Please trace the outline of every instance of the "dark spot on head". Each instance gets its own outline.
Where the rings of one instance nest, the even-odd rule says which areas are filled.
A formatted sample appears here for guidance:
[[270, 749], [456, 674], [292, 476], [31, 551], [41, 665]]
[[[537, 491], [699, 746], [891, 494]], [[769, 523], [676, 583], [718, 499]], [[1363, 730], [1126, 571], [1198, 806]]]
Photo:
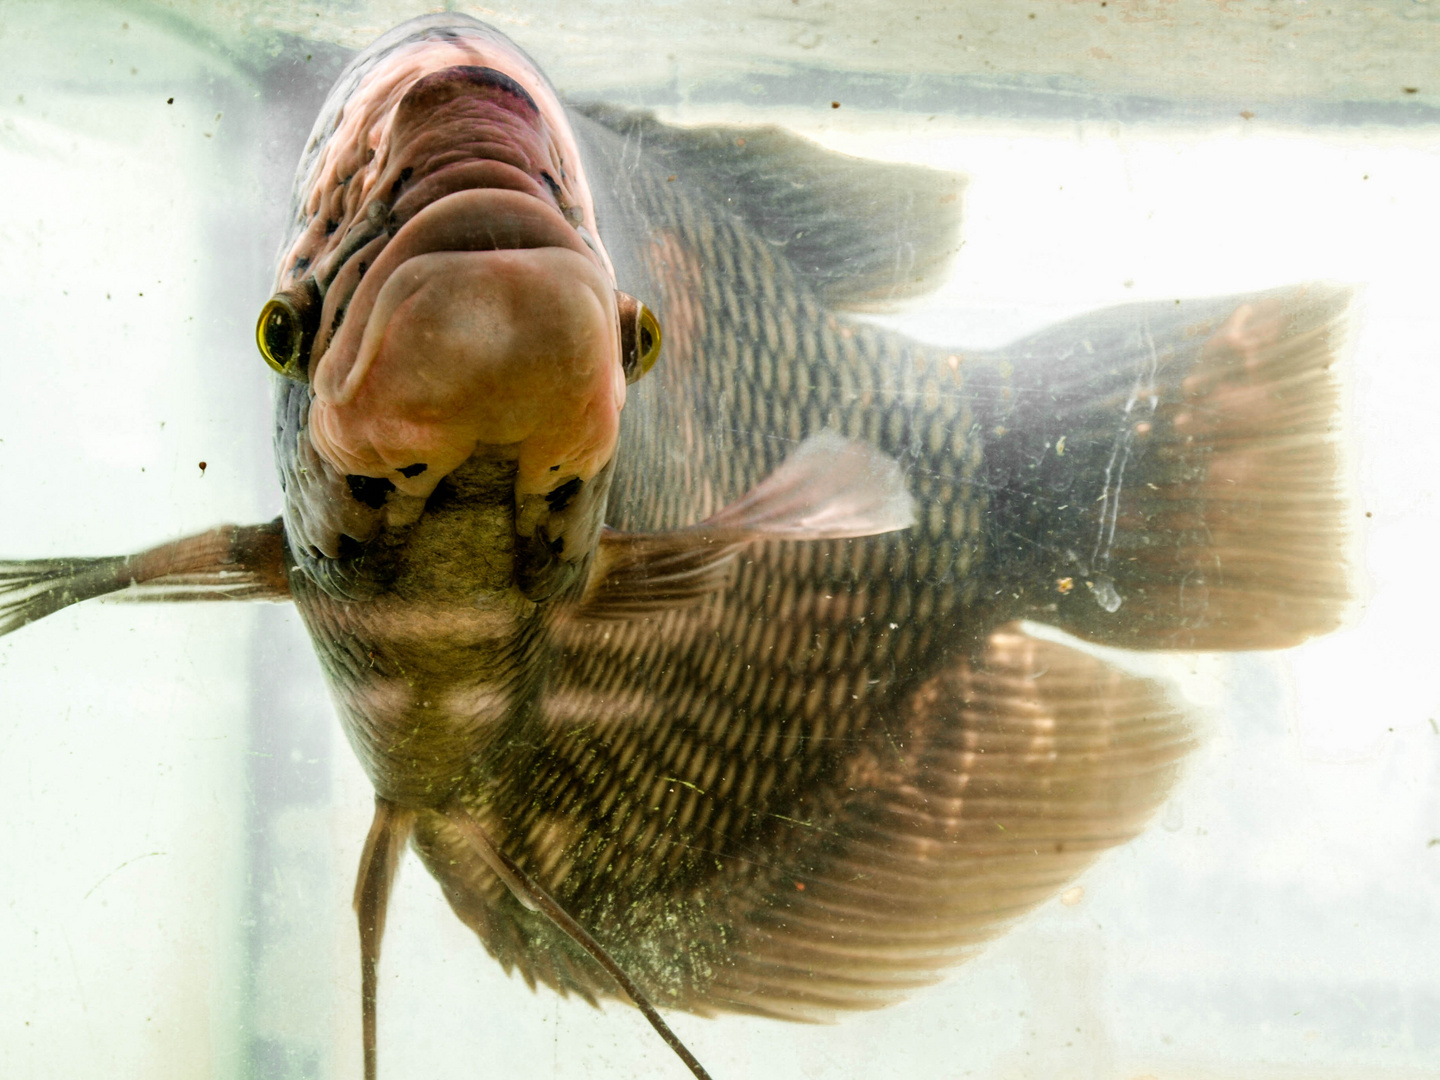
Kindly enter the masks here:
[[390, 201], [394, 201], [403, 187], [408, 181], [413, 174], [413, 167], [406, 167], [401, 172], [392, 185], [390, 192]]
[[364, 544], [348, 535], [342, 533], [338, 540], [338, 553], [337, 558], [344, 560], [356, 558], [364, 551]]
[[368, 268], [368, 264], [362, 261], [358, 265], [357, 281], [362, 280]]
[[410, 465], [397, 470], [400, 474], [408, 478], [412, 478], [422, 474], [427, 470], [428, 465], [422, 462]]
[[560, 485], [545, 496], [549, 509], [553, 512], [563, 511], [570, 503], [583, 486], [583, 482], [576, 476]]
[[310, 267], [311, 259], [307, 256], [299, 256], [295, 261], [293, 269], [294, 273], [302, 273]]
[[381, 509], [389, 493], [395, 490], [393, 483], [387, 479], [352, 474], [346, 476], [346, 481], [352, 496], [359, 502], [372, 509]]

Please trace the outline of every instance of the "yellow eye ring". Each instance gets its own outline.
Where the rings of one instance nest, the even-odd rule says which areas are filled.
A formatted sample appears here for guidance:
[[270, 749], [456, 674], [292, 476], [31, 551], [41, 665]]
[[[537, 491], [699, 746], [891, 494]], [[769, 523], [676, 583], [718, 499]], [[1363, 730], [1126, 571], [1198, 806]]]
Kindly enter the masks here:
[[642, 376], [652, 368], [659, 357], [662, 345], [662, 333], [658, 321], [650, 310], [642, 304], [640, 308], [637, 347], [639, 369]]
[[283, 376], [301, 381], [306, 379], [307, 355], [314, 335], [309, 314], [318, 312], [318, 291], [310, 279], [299, 286], [276, 294], [263, 307], [256, 325], [256, 342], [262, 357], [271, 369]]
[[616, 295], [620, 322], [621, 360], [627, 383], [633, 383], [645, 375], [654, 365], [660, 355], [662, 344], [662, 335], [659, 323], [654, 315], [644, 304], [625, 293], [617, 291]]

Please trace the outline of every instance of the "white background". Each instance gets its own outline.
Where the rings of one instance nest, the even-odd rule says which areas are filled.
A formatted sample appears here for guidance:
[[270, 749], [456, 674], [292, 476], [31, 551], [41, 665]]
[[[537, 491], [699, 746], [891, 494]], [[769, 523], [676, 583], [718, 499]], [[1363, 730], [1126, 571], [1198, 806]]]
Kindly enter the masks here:
[[[671, 121], [784, 121], [847, 153], [932, 164], [967, 174], [965, 243], [948, 286], [894, 324], [946, 345], [991, 345], [1082, 310], [1139, 299], [1238, 292], [1321, 278], [1363, 285], [1347, 376], [1360, 592], [1350, 629], [1277, 657], [1169, 658], [1159, 664], [1208, 716], [1208, 739], [1152, 830], [1084, 875], [1076, 904], [1051, 903], [939, 986], [900, 1006], [825, 1029], [677, 1016], [675, 1026], [718, 1077], [1339, 1077], [1440, 1075], [1440, 833], [1435, 540], [1440, 534], [1434, 418], [1440, 387], [1434, 246], [1440, 231], [1440, 136], [1434, 128], [1273, 127], [1262, 115], [1181, 127], [749, 109], [671, 112]], [[248, 723], [261, 633], [294, 650], [296, 709], [327, 708], [295, 619], [277, 609], [90, 604], [0, 641], [0, 1073], [8, 1077], [241, 1076], [252, 1037], [309, 1046], [316, 1075], [359, 1076], [358, 973], [348, 893], [370, 811], [367, 786], [335, 731], [328, 800], [271, 826], [310, 873], [263, 883], [294, 928], [286, 948], [246, 952], [250, 780]], [[0, 552], [10, 556], [123, 553], [219, 522], [268, 519], [279, 507], [268, 460], [268, 401], [249, 321], [266, 295], [279, 214], [259, 150], [273, 134], [243, 71], [118, 8], [74, 6], [62, 20], [11, 7], [0, 40]], [[560, 1001], [503, 976], [412, 860], [393, 904], [381, 985], [384, 1077], [681, 1076], [680, 1068], [633, 1012]]]

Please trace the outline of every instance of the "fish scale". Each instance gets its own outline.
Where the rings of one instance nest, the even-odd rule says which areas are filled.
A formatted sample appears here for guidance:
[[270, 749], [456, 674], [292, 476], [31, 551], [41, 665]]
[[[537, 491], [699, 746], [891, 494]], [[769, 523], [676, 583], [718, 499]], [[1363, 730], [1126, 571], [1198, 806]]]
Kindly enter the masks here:
[[[716, 602], [699, 662], [696, 637], [639, 629], [618, 633], [586, 662], [567, 655], [553, 678], [566, 689], [615, 688], [607, 674], [630, 649], [645, 650], [647, 675], [629, 682], [644, 703], [627, 710], [619, 735], [603, 720], [604, 695], [597, 693], [595, 723], [579, 727], [561, 755], [518, 763], [507, 756], [486, 770], [497, 777], [548, 776], [547, 789], [566, 791], [562, 829], [572, 835], [568, 877], [553, 887], [603, 938], [606, 912], [624, 910], [627, 926], [670, 918], [666, 970], [650, 971], [656, 983], [683, 986], [679, 999], [694, 1009], [707, 995], [684, 959], [715, 917], [714, 903], [687, 908], [675, 895], [733, 896], [732, 863], [754, 847], [778, 853], [771, 874], [806, 873], [783, 834], [832, 827], [845, 808], [828, 794], [845, 786], [838, 778], [885, 744], [902, 760], [906, 743], [881, 730], [937, 656], [972, 649], [1017, 606], [1002, 588], [1004, 564], [986, 566], [996, 531], [984, 481], [988, 451], [1008, 459], [1005, 422], [1029, 388], [1016, 386], [1012, 359], [969, 356], [952, 370], [949, 354], [825, 314], [801, 330], [798, 313], [821, 311], [817, 301], [783, 264], [756, 257], [765, 244], [733, 219], [694, 225], [698, 214], [680, 185], [640, 167], [627, 177], [647, 223], [717, 270], [704, 282], [705, 331], [670, 355], [656, 385], [629, 412], [610, 518], [620, 528], [651, 529], [689, 524], [714, 509], [707, 501], [677, 497], [697, 490], [695, 471], [703, 471], [720, 500], [746, 489], [778, 464], [786, 446], [833, 422], [848, 436], [875, 436], [881, 448], [905, 462], [921, 507], [918, 530], [906, 535], [800, 545], [766, 543], [741, 562], [732, 587]], [[658, 774], [695, 784], [712, 758], [723, 772], [720, 815], [676, 811], [687, 798], [704, 805], [706, 794], [676, 790], [659, 806], [618, 793], [625, 784]], [[483, 779], [473, 804], [495, 808], [500, 819], [547, 813], [544, 802], [504, 784], [492, 793]], [[650, 437], [635, 416], [661, 431], [690, 424], [713, 433], [678, 462], [664, 438]], [[755, 316], [764, 295], [803, 347], [782, 358], [775, 352], [785, 333], [768, 333]], [[608, 947], [639, 971], [656, 955], [653, 944], [609, 937]], [[630, 873], [605, 875], [604, 835], [615, 836]], [[784, 401], [767, 392], [777, 370], [796, 372], [798, 393]], [[650, 814], [663, 820], [665, 840], [649, 875], [632, 869], [647, 858], [646, 838], [662, 834]], [[575, 948], [537, 922], [526, 947]], [[1010, 752], [1010, 747], [964, 731], [967, 753]], [[663, 280], [644, 281], [660, 314], [674, 301]], [[768, 264], [763, 284], [734, 271]], [[870, 701], [871, 671], [883, 672], [884, 687]], [[933, 743], [936, 733], [916, 730], [907, 738]], [[579, 956], [559, 970], [584, 970]], [[768, 873], [749, 860], [747, 875]]]

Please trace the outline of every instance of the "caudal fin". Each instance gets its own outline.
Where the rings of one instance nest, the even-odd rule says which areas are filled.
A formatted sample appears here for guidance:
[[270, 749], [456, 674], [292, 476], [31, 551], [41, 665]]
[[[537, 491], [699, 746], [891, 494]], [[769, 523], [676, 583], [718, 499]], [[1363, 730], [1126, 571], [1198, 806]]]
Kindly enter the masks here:
[[1340, 389], [1334, 368], [1345, 345], [1350, 292], [1340, 287], [1311, 286], [1253, 297], [1126, 307], [1065, 324], [1005, 352], [1016, 367], [1015, 383], [1032, 387], [1014, 405], [1010, 428], [987, 449], [1000, 545], [1017, 536], [1024, 541], [1025, 613], [1095, 642], [1149, 648], [1249, 650], [1286, 647], [1337, 628], [1351, 597], [1347, 561], [1349, 507], [1339, 445]]

